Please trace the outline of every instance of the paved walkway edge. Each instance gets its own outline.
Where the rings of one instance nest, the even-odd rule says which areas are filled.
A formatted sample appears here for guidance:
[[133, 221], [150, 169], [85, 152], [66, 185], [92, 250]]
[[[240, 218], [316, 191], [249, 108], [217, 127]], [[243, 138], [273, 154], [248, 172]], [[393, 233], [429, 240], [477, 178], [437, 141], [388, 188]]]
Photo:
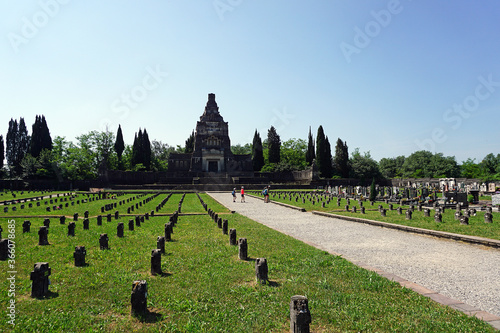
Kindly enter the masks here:
[[[385, 278], [398, 283], [402, 286], [431, 299], [436, 302], [443, 305], [448, 306], [469, 316], [474, 316], [484, 321], [490, 325], [495, 329], [500, 331], [500, 317], [481, 310], [458, 300], [453, 299], [417, 284], [406, 280], [394, 274], [369, 266], [362, 262], [355, 260], [351, 260], [345, 257], [340, 254], [336, 254], [351, 262], [359, 267], [372, 271]], [[500, 241], [477, 237], [467, 236], [424, 229], [393, 224], [377, 221], [315, 211], [312, 211], [312, 214], [328, 217], [341, 219], [378, 226], [402, 230], [404, 231], [430, 235], [443, 238], [448, 238], [456, 240], [489, 246], [500, 247]], [[272, 203], [297, 210], [298, 207], [274, 201]], [[488, 245], [478, 242], [478, 241], [486, 240]], [[264, 199], [257, 196], [251, 195], [253, 198]], [[489, 245], [489, 241], [497, 244], [495, 245]], [[313, 246], [315, 244], [308, 244]]]
[[480, 237], [457, 234], [414, 227], [366, 219], [361, 218], [322, 212], [316, 211], [312, 211], [313, 214], [329, 217], [342, 219], [355, 222], [368, 224], [382, 227], [395, 229], [410, 232], [432, 236], [441, 238], [445, 238], [464, 242], [496, 248], [500, 248], [500, 241], [492, 239]]

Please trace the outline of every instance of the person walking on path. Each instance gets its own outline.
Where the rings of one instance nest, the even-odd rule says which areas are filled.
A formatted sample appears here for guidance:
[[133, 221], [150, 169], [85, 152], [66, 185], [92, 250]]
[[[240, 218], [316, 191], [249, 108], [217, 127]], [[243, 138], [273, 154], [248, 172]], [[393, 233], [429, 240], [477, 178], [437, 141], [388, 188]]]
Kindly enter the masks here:
[[232, 194], [233, 200], [234, 203], [236, 200], [236, 188], [233, 188]]
[[245, 202], [245, 197], [244, 188], [242, 185], [241, 190], [241, 201], [242, 203]]
[[269, 186], [266, 186], [263, 191], [262, 194], [263, 192], [264, 198], [264, 203], [268, 203], [269, 201]]

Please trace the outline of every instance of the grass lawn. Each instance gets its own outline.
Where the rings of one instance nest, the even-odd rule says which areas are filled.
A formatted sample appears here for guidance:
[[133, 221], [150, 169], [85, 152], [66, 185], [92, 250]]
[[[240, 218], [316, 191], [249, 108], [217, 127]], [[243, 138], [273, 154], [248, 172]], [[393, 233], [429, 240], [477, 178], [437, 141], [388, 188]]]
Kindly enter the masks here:
[[[67, 237], [67, 225], [61, 225], [58, 220], [51, 223], [48, 237], [50, 245], [39, 247], [37, 230], [43, 223], [43, 218], [29, 218], [32, 224], [31, 233], [22, 233], [22, 218], [16, 218], [15, 251], [16, 330], [20, 332], [93, 332], [289, 332], [289, 302], [292, 295], [304, 295], [308, 297], [312, 319], [311, 332], [436, 332], [494, 332], [493, 328], [484, 322], [438, 304], [427, 298], [338, 257], [317, 249], [237, 214], [233, 214], [203, 193], [202, 199], [237, 231], [237, 236], [247, 238], [249, 260], [238, 260], [238, 247], [229, 245], [229, 239], [204, 212], [196, 194], [187, 194], [182, 205], [182, 213], [172, 235], [172, 242], [166, 243], [166, 254], [161, 257], [164, 276], [150, 276], [150, 251], [155, 249], [157, 236], [163, 235], [168, 216], [154, 216], [132, 231], [127, 228], [128, 215], [97, 227], [95, 216], [90, 219], [90, 230], [83, 230], [82, 221], [77, 222], [75, 237]], [[45, 299], [30, 298], [31, 288], [30, 273], [35, 262], [48, 262], [52, 270], [50, 290], [51, 296]], [[148, 284], [148, 303], [149, 315], [140, 320], [130, 315], [130, 297], [133, 280], [146, 280]], [[255, 278], [255, 258], [267, 257], [270, 283], [265, 285], [257, 284]], [[2, 260], [0, 274], [0, 308], [6, 309], [10, 299], [7, 294], [8, 262]], [[73, 252], [78, 245], [85, 245], [87, 267], [74, 267]], [[183, 194], [172, 194], [160, 213], [170, 213], [177, 208]], [[163, 193], [141, 207], [143, 214], [155, 207], [168, 195]], [[110, 250], [99, 250], [98, 238], [100, 233], [108, 233]], [[11, 329], [4, 311], [0, 319], [0, 331], [7, 331]], [[125, 222], [125, 238], [116, 237], [117, 222]], [[0, 223], [6, 236], [8, 218], [0, 216]], [[122, 204], [120, 211], [129, 206]]]
[[[443, 223], [438, 223], [434, 222], [434, 212], [432, 209], [429, 217], [424, 217], [424, 212], [417, 211], [415, 206], [411, 221], [405, 219], [405, 211], [410, 206], [402, 206], [403, 210], [402, 215], [398, 215], [396, 210], [399, 205], [393, 204], [393, 211], [389, 211], [389, 204], [379, 202], [375, 202], [373, 207], [369, 201], [363, 202], [366, 214], [361, 214], [358, 201], [351, 199], [349, 208], [352, 212], [352, 207], [356, 205], [357, 213], [346, 212], [344, 207], [348, 204], [346, 199], [342, 199], [339, 206], [335, 197], [328, 205], [325, 200], [314, 203], [307, 198], [303, 204], [300, 197], [297, 202], [292, 195], [292, 200], [283, 197], [279, 198], [276, 194], [271, 200], [280, 202], [303, 208], [309, 211], [313, 210], [368, 219], [397, 224], [427, 229], [436, 230], [472, 236], [476, 236], [500, 240], [500, 213], [493, 211], [493, 223], [484, 223], [484, 212], [477, 210], [477, 216], [471, 216], [469, 219], [469, 225], [461, 225], [454, 217], [455, 209], [446, 209], [443, 214]], [[382, 217], [378, 209], [378, 205], [382, 205], [387, 210], [386, 217]], [[262, 197], [260, 191], [248, 193]], [[325, 207], [322, 207], [322, 202], [325, 202]]]

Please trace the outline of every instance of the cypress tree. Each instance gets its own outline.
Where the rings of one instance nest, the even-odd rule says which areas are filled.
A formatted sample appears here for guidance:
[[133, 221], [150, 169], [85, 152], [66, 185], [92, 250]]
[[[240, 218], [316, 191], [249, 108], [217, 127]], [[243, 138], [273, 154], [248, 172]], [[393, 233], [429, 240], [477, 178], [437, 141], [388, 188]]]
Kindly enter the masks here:
[[318, 129], [316, 141], [316, 164], [318, 168], [320, 176], [327, 178], [331, 177], [329, 174], [329, 170], [331, 170], [331, 160], [327, 153], [327, 144], [326, 139], [323, 128], [320, 124]]
[[33, 157], [37, 158], [40, 154], [43, 149], [52, 150], [52, 141], [48, 127], [44, 115], [40, 116], [36, 115], [35, 123], [32, 126], [32, 135], [30, 141], [29, 148], [29, 152]]
[[331, 151], [331, 146], [329, 142], [327, 135], [325, 138], [325, 158], [324, 169], [325, 177], [330, 179], [333, 175], [332, 156]]
[[347, 143], [342, 141], [340, 138], [338, 138], [335, 151], [335, 156], [334, 160], [337, 174], [341, 177], [344, 178], [348, 178], [349, 176], [349, 160]]
[[259, 134], [256, 129], [254, 136], [252, 147], [252, 156], [253, 170], [256, 171], [260, 171], [264, 165], [265, 163], [264, 159], [263, 152], [262, 142]]
[[371, 201], [375, 201], [377, 194], [376, 188], [375, 185], [375, 180], [373, 177], [372, 182], [370, 188], [369, 200]]
[[8, 166], [13, 166], [16, 162], [19, 149], [18, 144], [18, 125], [17, 120], [10, 119], [9, 123], [9, 127], [6, 138], [6, 156]]
[[278, 135], [274, 126], [270, 126], [272, 127], [268, 130], [268, 139], [269, 159], [269, 163], [279, 163], [280, 161], [280, 151], [281, 145], [280, 136]]
[[[139, 135], [137, 132], [135, 133], [134, 140], [132, 148], [131, 165], [131, 167], [135, 166], [137, 164], [142, 163], [138, 160], [140, 160], [140, 140], [141, 137], [142, 139], [142, 132], [140, 128], [139, 132]], [[139, 139], [139, 136], [140, 134], [140, 137]]]
[[195, 139], [194, 130], [193, 131], [189, 137], [185, 142], [185, 148], [184, 152], [187, 153], [193, 153], [194, 149], [194, 143]]
[[152, 154], [151, 145], [147, 131], [146, 132], [146, 128], [143, 132], [141, 147], [142, 149], [142, 156], [143, 160], [142, 162], [146, 168], [146, 170], [150, 170], [151, 168], [151, 162]]
[[117, 131], [116, 139], [114, 144], [114, 148], [116, 152], [118, 157], [118, 162], [120, 170], [122, 167], [122, 155], [125, 147], [121, 126], [120, 124], [119, 127]]
[[3, 137], [4, 136], [0, 135], [0, 169], [2, 169], [4, 165], [5, 152], [4, 147], [4, 142]]
[[15, 174], [20, 175], [22, 170], [21, 163], [28, 151], [30, 139], [25, 123], [23, 118], [20, 118], [19, 124], [15, 121], [11, 119], [9, 123], [9, 129], [7, 135], [7, 160], [9, 165], [15, 173]]
[[311, 132], [311, 127], [309, 128], [308, 141], [308, 148], [306, 154], [306, 161], [308, 165], [311, 165], [314, 159], [316, 158], [315, 151], [314, 141]]

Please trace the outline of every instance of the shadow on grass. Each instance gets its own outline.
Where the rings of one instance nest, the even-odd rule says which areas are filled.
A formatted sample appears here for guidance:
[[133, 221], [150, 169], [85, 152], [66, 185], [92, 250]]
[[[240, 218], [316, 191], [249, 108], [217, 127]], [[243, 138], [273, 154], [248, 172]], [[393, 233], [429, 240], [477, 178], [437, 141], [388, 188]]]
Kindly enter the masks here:
[[49, 290], [44, 296], [40, 297], [36, 297], [36, 299], [41, 300], [46, 300], [55, 298], [59, 297], [59, 293], [55, 292], [53, 292]]
[[147, 311], [143, 314], [136, 314], [132, 316], [143, 323], [155, 323], [161, 321], [162, 317], [162, 315], [158, 312], [154, 312], [149, 310], [145, 310]]

